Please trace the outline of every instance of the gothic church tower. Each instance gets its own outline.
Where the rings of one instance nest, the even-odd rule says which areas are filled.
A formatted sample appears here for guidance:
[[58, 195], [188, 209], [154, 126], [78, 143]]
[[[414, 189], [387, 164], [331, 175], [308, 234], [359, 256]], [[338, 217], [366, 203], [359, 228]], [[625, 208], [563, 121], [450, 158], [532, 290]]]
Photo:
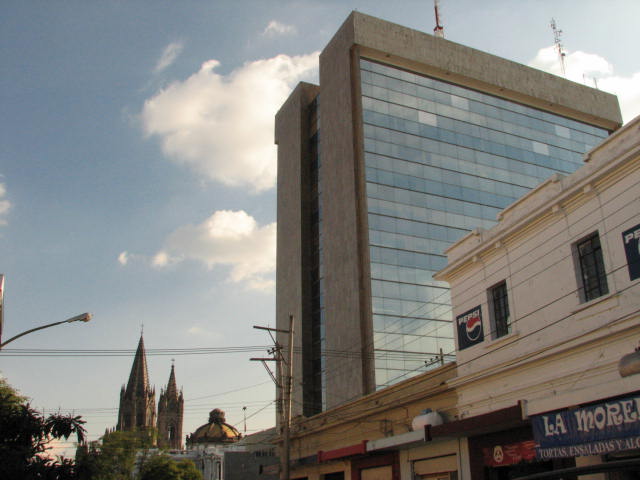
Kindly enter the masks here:
[[156, 423], [155, 404], [155, 389], [150, 388], [143, 337], [141, 335], [135, 356], [127, 385], [122, 387], [120, 395], [120, 402], [118, 420], [116, 430], [123, 431], [130, 431], [136, 429], [154, 428]]
[[166, 389], [161, 391], [158, 406], [158, 446], [173, 449], [182, 449], [182, 440], [183, 406], [184, 402], [182, 390], [178, 393], [176, 384], [174, 367], [172, 364], [169, 380]]

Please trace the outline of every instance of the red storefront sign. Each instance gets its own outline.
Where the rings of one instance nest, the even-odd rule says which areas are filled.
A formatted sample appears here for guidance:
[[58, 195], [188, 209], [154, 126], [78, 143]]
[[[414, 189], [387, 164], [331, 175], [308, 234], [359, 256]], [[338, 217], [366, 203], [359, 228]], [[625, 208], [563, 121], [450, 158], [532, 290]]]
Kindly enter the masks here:
[[500, 445], [496, 445], [492, 448], [483, 448], [484, 462], [485, 466], [496, 467], [517, 464], [524, 461], [529, 462], [535, 460], [536, 456], [535, 448], [537, 443], [533, 440], [526, 441], [512, 444]]

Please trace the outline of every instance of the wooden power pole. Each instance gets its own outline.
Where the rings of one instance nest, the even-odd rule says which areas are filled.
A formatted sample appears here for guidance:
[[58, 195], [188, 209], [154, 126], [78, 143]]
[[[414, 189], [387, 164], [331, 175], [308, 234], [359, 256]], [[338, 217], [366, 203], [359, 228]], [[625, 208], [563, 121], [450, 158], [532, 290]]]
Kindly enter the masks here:
[[[277, 411], [280, 419], [282, 438], [282, 449], [280, 461], [280, 480], [289, 480], [290, 474], [290, 433], [293, 375], [294, 329], [294, 319], [293, 315], [289, 315], [289, 329], [287, 330], [258, 326], [254, 326], [254, 328], [268, 331], [271, 336], [275, 346], [269, 352], [274, 357], [264, 358], [251, 358], [252, 361], [261, 361], [278, 389], [278, 398]], [[270, 332], [288, 333], [288, 341], [287, 360], [283, 354], [283, 348]], [[278, 374], [275, 376], [266, 364], [267, 361], [276, 361]]]

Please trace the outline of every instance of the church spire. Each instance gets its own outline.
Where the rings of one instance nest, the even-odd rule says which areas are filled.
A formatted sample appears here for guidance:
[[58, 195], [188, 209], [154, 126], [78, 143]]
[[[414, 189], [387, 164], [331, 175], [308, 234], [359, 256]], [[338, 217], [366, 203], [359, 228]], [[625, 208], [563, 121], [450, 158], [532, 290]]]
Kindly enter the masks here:
[[141, 335], [126, 388], [123, 387], [120, 394], [120, 405], [118, 417], [118, 423], [116, 429], [120, 431], [130, 431], [136, 429], [154, 428], [156, 421], [155, 398], [155, 390], [150, 387], [143, 336]]
[[141, 394], [150, 390], [145, 348], [142, 333], [139, 342], [132, 367], [127, 385], [126, 391], [131, 393], [135, 392]]
[[166, 391], [167, 394], [173, 396], [171, 397], [177, 396], [177, 386], [175, 377], [175, 373], [174, 364], [172, 363], [169, 379], [167, 386]]
[[178, 393], [175, 374], [175, 368], [173, 362], [172, 363], [170, 374], [166, 389], [161, 390], [160, 397], [158, 404], [158, 422], [157, 426], [158, 434], [158, 442], [159, 446], [165, 448], [178, 449], [182, 449], [182, 434], [184, 403], [182, 392]]

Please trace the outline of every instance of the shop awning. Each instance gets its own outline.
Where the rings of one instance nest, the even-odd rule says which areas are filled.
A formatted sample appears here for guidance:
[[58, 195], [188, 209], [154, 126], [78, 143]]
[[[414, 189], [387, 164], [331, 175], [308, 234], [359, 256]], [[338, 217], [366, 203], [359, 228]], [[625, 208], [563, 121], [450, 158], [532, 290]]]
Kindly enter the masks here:
[[425, 430], [422, 429], [418, 431], [414, 431], [370, 441], [367, 444], [366, 450], [369, 452], [374, 451], [390, 449], [396, 449], [402, 447], [408, 447], [415, 444], [425, 442]]
[[367, 440], [363, 440], [362, 442], [354, 445], [326, 451], [319, 451], [317, 456], [318, 458], [318, 462], [321, 463], [327, 461], [334, 460], [357, 455], [365, 454], [367, 450], [366, 448]]
[[527, 420], [523, 419], [522, 403], [517, 405], [501, 409], [495, 411], [434, 426], [430, 425], [425, 425], [425, 440], [430, 441], [439, 437], [462, 437], [478, 435], [523, 426], [528, 424]]

